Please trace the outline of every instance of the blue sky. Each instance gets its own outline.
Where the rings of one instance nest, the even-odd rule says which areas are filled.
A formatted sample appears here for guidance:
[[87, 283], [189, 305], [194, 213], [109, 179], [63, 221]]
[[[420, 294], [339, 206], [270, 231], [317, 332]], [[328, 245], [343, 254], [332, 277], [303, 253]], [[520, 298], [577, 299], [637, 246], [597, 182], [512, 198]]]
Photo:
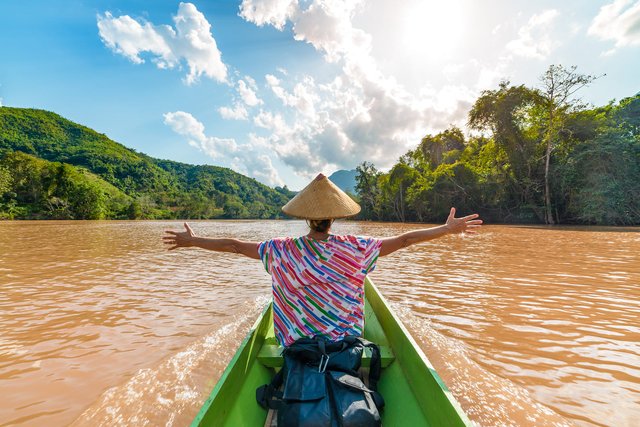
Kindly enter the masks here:
[[353, 168], [363, 160], [371, 161], [381, 168], [390, 167], [402, 153], [415, 146], [424, 134], [437, 132], [452, 124], [464, 126], [469, 108], [483, 89], [495, 89], [502, 78], [534, 87], [549, 64], [576, 65], [583, 74], [606, 75], [578, 93], [585, 101], [599, 105], [640, 92], [640, 1], [491, 1], [295, 0], [193, 1], [36, 1], [0, 2], [0, 101], [1, 105], [47, 109], [90, 127], [127, 146], [156, 157], [196, 164], [227, 166], [270, 185], [285, 185], [298, 190], [316, 173]]

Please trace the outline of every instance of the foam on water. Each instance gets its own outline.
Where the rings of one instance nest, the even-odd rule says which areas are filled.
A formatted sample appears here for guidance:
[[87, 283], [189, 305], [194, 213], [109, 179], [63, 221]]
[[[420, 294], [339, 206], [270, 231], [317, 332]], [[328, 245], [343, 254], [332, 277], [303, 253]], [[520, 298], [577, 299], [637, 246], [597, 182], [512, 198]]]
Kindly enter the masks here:
[[106, 391], [99, 400], [86, 409], [83, 413], [72, 425], [76, 427], [83, 426], [177, 426], [188, 425], [195, 416], [217, 381], [240, 343], [264, 306], [269, 300], [263, 296], [255, 299], [245, 312], [237, 315], [231, 320], [217, 326], [215, 330], [193, 342], [184, 349], [164, 360], [155, 367], [140, 370], [127, 382]]
[[469, 417], [476, 426], [530, 427], [569, 427], [573, 424], [546, 406], [536, 401], [526, 389], [486, 370], [473, 359], [462, 342], [446, 337], [435, 329], [429, 320], [416, 316], [406, 304], [394, 303], [393, 308], [403, 322]]

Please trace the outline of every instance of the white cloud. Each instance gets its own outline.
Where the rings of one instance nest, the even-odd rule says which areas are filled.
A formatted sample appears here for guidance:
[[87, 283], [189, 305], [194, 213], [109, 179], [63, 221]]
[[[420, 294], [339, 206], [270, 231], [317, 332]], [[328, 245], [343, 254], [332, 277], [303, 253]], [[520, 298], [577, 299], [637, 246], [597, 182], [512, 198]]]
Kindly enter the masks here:
[[640, 45], [640, 0], [633, 3], [629, 0], [617, 0], [612, 3], [601, 7], [599, 13], [593, 20], [588, 30], [588, 34], [599, 38], [602, 40], [610, 40], [615, 42], [614, 48], [604, 53], [611, 54], [621, 47], [630, 46], [636, 46]]
[[181, 111], [167, 113], [163, 115], [165, 124], [172, 128], [173, 131], [188, 138], [189, 144], [201, 150], [213, 158], [217, 158], [234, 153], [238, 150], [235, 140], [230, 138], [225, 138], [209, 137], [205, 135], [204, 129], [204, 125], [189, 113]]
[[297, 15], [294, 21], [294, 39], [312, 44], [316, 49], [325, 53], [325, 58], [331, 62], [336, 62], [348, 54], [352, 57], [367, 57], [371, 50], [371, 36], [362, 30], [353, 27], [352, 19], [359, 6], [364, 2], [360, 0], [317, 0], [312, 2], [308, 8]]
[[254, 90], [255, 86], [255, 82], [252, 78], [249, 84], [253, 83], [254, 88], [250, 87], [244, 80], [239, 80], [237, 83], [237, 89], [240, 96], [244, 103], [250, 106], [255, 106], [263, 103], [263, 101], [257, 97], [256, 93]]
[[506, 48], [515, 54], [523, 57], [537, 59], [546, 59], [559, 44], [554, 38], [551, 32], [553, 23], [559, 15], [558, 11], [554, 9], [550, 9], [538, 14], [534, 14], [529, 20], [518, 32], [518, 38], [511, 41], [507, 44]]
[[186, 136], [198, 142], [206, 141], [206, 137], [204, 133], [204, 125], [196, 119], [189, 113], [181, 111], [174, 112], [170, 112], [163, 115], [165, 124], [171, 127], [173, 131], [181, 135]]
[[280, 177], [277, 169], [273, 166], [271, 158], [265, 154], [258, 154], [252, 153], [249, 145], [247, 145], [248, 152], [243, 152], [244, 155], [235, 157], [232, 163], [233, 168], [239, 172], [253, 177], [262, 182], [272, 186], [281, 186], [285, 184]]
[[[496, 87], [500, 81], [504, 79], [513, 60], [513, 55], [501, 56], [494, 60], [489, 65], [476, 59], [469, 59], [461, 62], [448, 64], [443, 67], [443, 72], [449, 85], [441, 87], [440, 92], [448, 92], [448, 96], [453, 95], [450, 87], [457, 86], [458, 90], [454, 91], [462, 97], [456, 98], [447, 99], [440, 94], [433, 90], [429, 93], [423, 94], [423, 96], [434, 97], [441, 100], [446, 104], [450, 105], [451, 99], [469, 101], [475, 100], [479, 92]], [[462, 86], [458, 83], [466, 79], [472, 81], [475, 77], [475, 81], [470, 87]], [[470, 80], [468, 76], [474, 76]]]
[[319, 101], [319, 97], [317, 93], [314, 79], [309, 76], [305, 76], [302, 82], [296, 84], [293, 89], [292, 93], [287, 92], [281, 85], [281, 81], [275, 76], [269, 74], [264, 77], [276, 97], [282, 101], [283, 105], [293, 107], [301, 114], [307, 117], [311, 117], [315, 115], [315, 103]]
[[248, 111], [244, 106], [239, 104], [235, 104], [233, 108], [225, 107], [220, 107], [218, 110], [222, 118], [229, 120], [248, 120]]
[[[371, 54], [372, 36], [354, 26], [353, 20], [361, 8], [362, 0], [316, 0], [296, 5], [296, 13], [290, 14], [282, 26], [291, 21], [294, 39], [311, 44], [327, 61], [337, 64], [340, 70], [331, 81], [320, 83], [307, 74], [281, 79], [272, 74], [265, 75], [265, 81], [281, 105], [266, 104], [253, 118], [254, 125], [268, 132], [266, 138], [274, 153], [300, 176], [309, 177], [318, 171], [332, 168], [352, 168], [363, 160], [373, 161], [380, 167], [389, 167], [411, 147], [418, 143], [425, 131], [441, 130], [451, 124], [463, 124], [474, 94], [464, 86], [450, 85], [439, 91], [433, 91], [425, 98], [423, 93], [409, 92], [394, 79], [383, 75]], [[259, 5], [258, 0], [253, 0], [250, 4]]]
[[518, 38], [509, 42], [505, 48], [517, 55], [530, 58], [541, 59], [545, 59], [558, 44], [554, 42], [550, 33], [553, 22], [559, 13], [556, 9], [547, 10], [539, 14], [534, 14], [529, 20], [518, 32]]
[[283, 181], [267, 155], [256, 151], [261, 144], [252, 144], [256, 138], [250, 138], [250, 144], [239, 144], [232, 138], [220, 138], [206, 135], [204, 125], [191, 114], [183, 111], [164, 113], [164, 123], [170, 127], [174, 132], [187, 137], [188, 144], [201, 151], [214, 159], [226, 158], [230, 160], [233, 167], [238, 171], [253, 177], [269, 185], [283, 185]]
[[116, 18], [113, 17], [110, 12], [106, 12], [103, 16], [98, 15], [97, 21], [100, 37], [107, 46], [115, 52], [124, 55], [133, 62], [137, 64], [145, 62], [139, 55], [143, 52], [149, 52], [159, 57], [157, 61], [160, 67], [168, 66], [171, 67], [175, 65], [177, 59], [173, 55], [169, 46], [162, 35], [149, 22], [142, 25], [127, 15]]
[[249, 112], [248, 112], [247, 107], [253, 107], [264, 104], [264, 101], [257, 96], [256, 92], [258, 88], [254, 79], [249, 76], [245, 76], [244, 79], [241, 79], [236, 82], [235, 87], [237, 94], [233, 107], [220, 107], [218, 110], [223, 118], [229, 120], [247, 120]]
[[280, 30], [282, 30], [288, 18], [296, 14], [297, 8], [297, 0], [243, 0], [240, 9], [239, 15], [247, 21], [255, 24], [259, 26], [271, 25]]
[[200, 11], [191, 3], [180, 3], [177, 14], [173, 18], [175, 29], [168, 25], [162, 25], [156, 26], [148, 22], [139, 22], [127, 15], [115, 17], [109, 12], [97, 16], [97, 24], [100, 36], [105, 45], [115, 52], [126, 57], [136, 64], [143, 63], [142, 53], [149, 53], [157, 67], [162, 69], [179, 67], [182, 60], [186, 61], [189, 71], [185, 78], [185, 82], [189, 85], [199, 80], [203, 76], [222, 82], [226, 81], [227, 75], [227, 67], [223, 62], [215, 40], [211, 33], [211, 25]]
[[254, 118], [254, 124], [259, 127], [274, 131], [278, 133], [283, 133], [287, 131], [287, 126], [283, 118], [280, 114], [261, 110]]

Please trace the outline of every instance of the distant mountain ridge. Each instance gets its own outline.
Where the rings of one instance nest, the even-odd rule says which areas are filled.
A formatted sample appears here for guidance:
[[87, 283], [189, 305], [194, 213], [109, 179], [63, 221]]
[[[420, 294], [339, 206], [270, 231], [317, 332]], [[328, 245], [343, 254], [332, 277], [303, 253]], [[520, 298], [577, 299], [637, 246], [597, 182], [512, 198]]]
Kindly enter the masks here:
[[331, 181], [344, 191], [356, 195], [356, 180], [357, 172], [354, 168], [353, 170], [339, 170], [333, 173], [329, 178]]
[[[197, 166], [166, 160], [160, 160], [128, 148], [89, 128], [70, 121], [54, 113], [42, 110], [5, 107], [0, 107], [0, 218], [59, 218], [82, 219], [122, 218], [274, 218], [282, 216], [280, 208], [295, 194], [285, 188], [274, 189], [229, 169], [215, 166]], [[81, 193], [85, 195], [84, 201], [74, 200], [75, 195]], [[88, 209], [79, 209], [78, 202]]]

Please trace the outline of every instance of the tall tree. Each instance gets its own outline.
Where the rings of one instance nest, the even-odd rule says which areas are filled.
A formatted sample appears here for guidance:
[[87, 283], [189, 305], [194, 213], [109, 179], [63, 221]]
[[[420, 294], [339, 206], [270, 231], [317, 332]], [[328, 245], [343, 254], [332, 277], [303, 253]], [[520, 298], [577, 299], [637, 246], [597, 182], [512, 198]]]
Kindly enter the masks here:
[[362, 211], [361, 216], [365, 219], [381, 219], [375, 214], [378, 210], [379, 195], [380, 191], [378, 184], [378, 178], [381, 174], [371, 162], [364, 162], [356, 167], [357, 174], [355, 178], [356, 182], [356, 191], [360, 199], [362, 207]]
[[597, 76], [580, 74], [576, 72], [577, 66], [566, 68], [561, 65], [552, 64], [540, 78], [542, 87], [540, 92], [543, 109], [544, 132], [543, 141], [545, 150], [544, 159], [545, 163], [544, 170], [544, 186], [545, 220], [546, 224], [556, 224], [553, 215], [550, 179], [550, 165], [552, 153], [559, 142], [568, 114], [584, 107], [583, 103], [577, 98], [572, 97], [575, 93], [595, 80]]
[[400, 161], [389, 172], [389, 177], [387, 189], [390, 200], [392, 203], [394, 213], [396, 217], [400, 222], [405, 222], [407, 219], [406, 204], [406, 192], [415, 180], [416, 176], [416, 171], [404, 162]]
[[12, 179], [11, 173], [10, 173], [9, 169], [3, 166], [0, 166], [0, 201], [5, 193], [11, 189]]
[[501, 81], [498, 90], [485, 90], [473, 105], [469, 115], [468, 124], [473, 129], [490, 131], [496, 144], [504, 150], [509, 160], [509, 171], [510, 183], [514, 188], [514, 192], [520, 193], [520, 203], [529, 207], [541, 222], [545, 219], [541, 208], [539, 168], [535, 153], [538, 142], [537, 136], [529, 131], [532, 113], [539, 104], [539, 93], [524, 86], [510, 86], [510, 81]]

